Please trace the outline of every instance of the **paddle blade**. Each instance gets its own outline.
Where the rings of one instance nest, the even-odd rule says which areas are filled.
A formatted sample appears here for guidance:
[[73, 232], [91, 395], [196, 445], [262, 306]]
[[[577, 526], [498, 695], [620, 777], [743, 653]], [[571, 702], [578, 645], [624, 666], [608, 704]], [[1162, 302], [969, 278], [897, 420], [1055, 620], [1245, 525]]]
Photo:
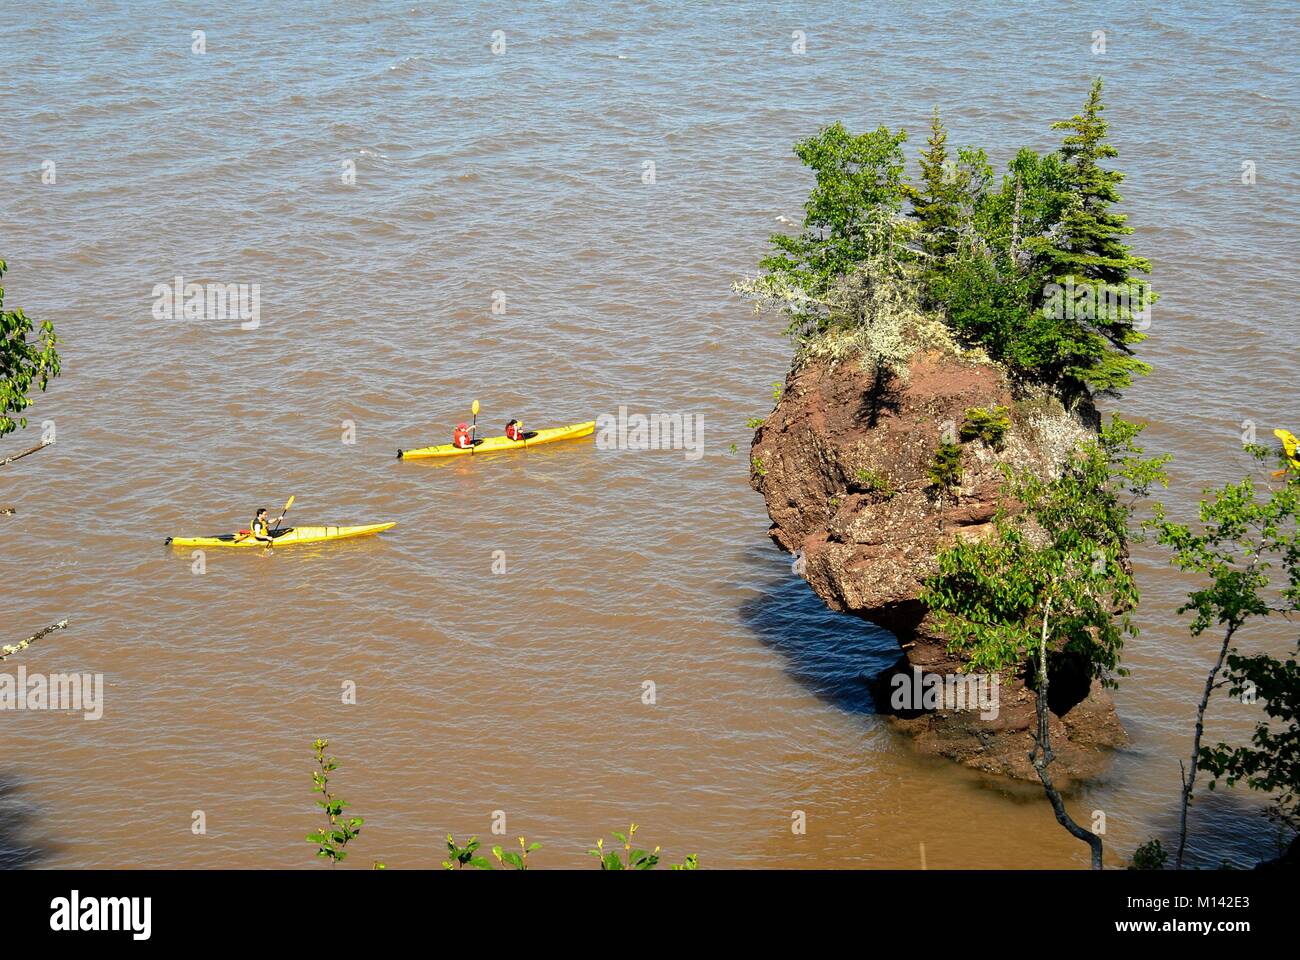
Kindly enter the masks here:
[[287, 512], [290, 508], [294, 502], [296, 496], [291, 496], [288, 500], [282, 512], [282, 514]]
[[471, 409], [473, 415], [476, 416], [480, 409], [479, 401], [473, 400]]

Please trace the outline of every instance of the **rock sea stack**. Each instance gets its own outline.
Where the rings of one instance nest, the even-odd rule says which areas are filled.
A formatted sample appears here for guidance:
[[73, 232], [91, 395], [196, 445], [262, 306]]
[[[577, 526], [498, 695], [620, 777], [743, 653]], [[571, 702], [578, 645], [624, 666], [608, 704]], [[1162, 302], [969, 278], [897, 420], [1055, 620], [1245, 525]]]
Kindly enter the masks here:
[[[1001, 685], [998, 717], [989, 721], [973, 710], [902, 711], [891, 708], [891, 680], [897, 673], [955, 674], [963, 668], [920, 599], [923, 581], [937, 570], [937, 554], [955, 538], [980, 538], [992, 532], [1006, 465], [1047, 475], [1056, 472], [1078, 443], [1096, 434], [1097, 411], [1086, 401], [1070, 410], [1049, 391], [1017, 388], [1002, 367], [979, 354], [926, 349], [893, 371], [852, 359], [812, 358], [795, 366], [773, 411], [758, 429], [751, 445], [751, 485], [764, 496], [772, 524], [768, 533], [783, 550], [802, 555], [805, 580], [831, 609], [859, 616], [895, 634], [900, 647], [898, 664], [870, 681], [878, 709], [924, 753], [941, 756], [991, 774], [1037, 782], [1028, 758], [1034, 714], [1033, 695], [1021, 676]], [[1104, 770], [1108, 750], [1127, 742], [1110, 697], [1097, 680], [1057, 669], [1052, 683], [1052, 743], [1058, 759], [1053, 768], [1059, 780], [1092, 779]], [[963, 474], [959, 487], [940, 496], [928, 473], [941, 440], [958, 441], [970, 408], [1006, 409], [1010, 424], [999, 444], [973, 439], [961, 441]]]

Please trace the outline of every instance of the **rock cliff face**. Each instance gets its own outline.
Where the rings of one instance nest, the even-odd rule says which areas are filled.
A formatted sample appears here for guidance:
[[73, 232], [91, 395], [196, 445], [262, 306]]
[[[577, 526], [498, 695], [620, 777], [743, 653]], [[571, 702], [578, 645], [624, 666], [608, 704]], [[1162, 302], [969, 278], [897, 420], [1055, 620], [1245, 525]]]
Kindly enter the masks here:
[[[899, 664], [872, 682], [878, 709], [923, 750], [990, 773], [1037, 780], [1028, 758], [1034, 698], [1020, 677], [1001, 687], [997, 717], [987, 720], [974, 710], [907, 711], [891, 709], [891, 680], [897, 673], [954, 674], [962, 668], [918, 598], [923, 580], [935, 571], [937, 553], [955, 537], [982, 537], [992, 530], [1004, 463], [1050, 473], [1091, 430], [1092, 410], [1068, 414], [1057, 399], [1017, 397], [1001, 366], [935, 351], [914, 357], [900, 376], [867, 372], [858, 361], [812, 362], [791, 371], [777, 406], [756, 433], [751, 449], [751, 485], [764, 495], [772, 525], [768, 533], [782, 549], [804, 557], [804, 577], [830, 608], [857, 615], [894, 633], [900, 642]], [[1092, 778], [1103, 770], [1106, 750], [1126, 741], [1109, 697], [1096, 681], [1060, 677], [1053, 680], [1053, 746], [1058, 758], [1052, 769], [1058, 780]], [[976, 439], [962, 444], [964, 473], [960, 488], [939, 498], [927, 474], [941, 439], [956, 439], [969, 407], [1009, 409], [1011, 425], [998, 450]]]

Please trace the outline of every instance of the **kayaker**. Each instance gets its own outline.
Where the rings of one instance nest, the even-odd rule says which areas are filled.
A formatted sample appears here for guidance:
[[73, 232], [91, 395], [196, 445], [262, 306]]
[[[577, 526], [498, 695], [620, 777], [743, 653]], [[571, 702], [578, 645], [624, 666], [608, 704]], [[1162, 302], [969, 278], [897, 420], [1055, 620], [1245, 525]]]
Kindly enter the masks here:
[[260, 542], [264, 542], [269, 546], [274, 546], [274, 540], [270, 533], [267, 522], [267, 508], [259, 508], [250, 527], [250, 536]]
[[505, 434], [507, 438], [513, 441], [522, 441], [524, 437], [522, 425], [517, 419], [511, 419], [505, 427]]
[[469, 426], [462, 422], [458, 424], [453, 433], [453, 445], [458, 448], [471, 448], [474, 444], [473, 434], [477, 426]]

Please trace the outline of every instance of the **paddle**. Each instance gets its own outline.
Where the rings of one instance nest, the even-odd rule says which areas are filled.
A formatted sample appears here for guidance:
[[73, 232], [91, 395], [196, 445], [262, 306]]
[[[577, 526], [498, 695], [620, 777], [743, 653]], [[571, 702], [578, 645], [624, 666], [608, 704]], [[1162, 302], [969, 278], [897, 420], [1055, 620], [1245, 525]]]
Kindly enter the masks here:
[[279, 529], [280, 522], [281, 522], [294, 502], [296, 496], [291, 496], [286, 503], [281, 515], [277, 519], [272, 529], [272, 534]]
[[476, 398], [472, 403], [471, 410], [472, 410], [473, 424], [471, 431], [470, 444], [471, 454], [473, 454], [476, 443], [476, 419], [480, 407], [479, 402]]

